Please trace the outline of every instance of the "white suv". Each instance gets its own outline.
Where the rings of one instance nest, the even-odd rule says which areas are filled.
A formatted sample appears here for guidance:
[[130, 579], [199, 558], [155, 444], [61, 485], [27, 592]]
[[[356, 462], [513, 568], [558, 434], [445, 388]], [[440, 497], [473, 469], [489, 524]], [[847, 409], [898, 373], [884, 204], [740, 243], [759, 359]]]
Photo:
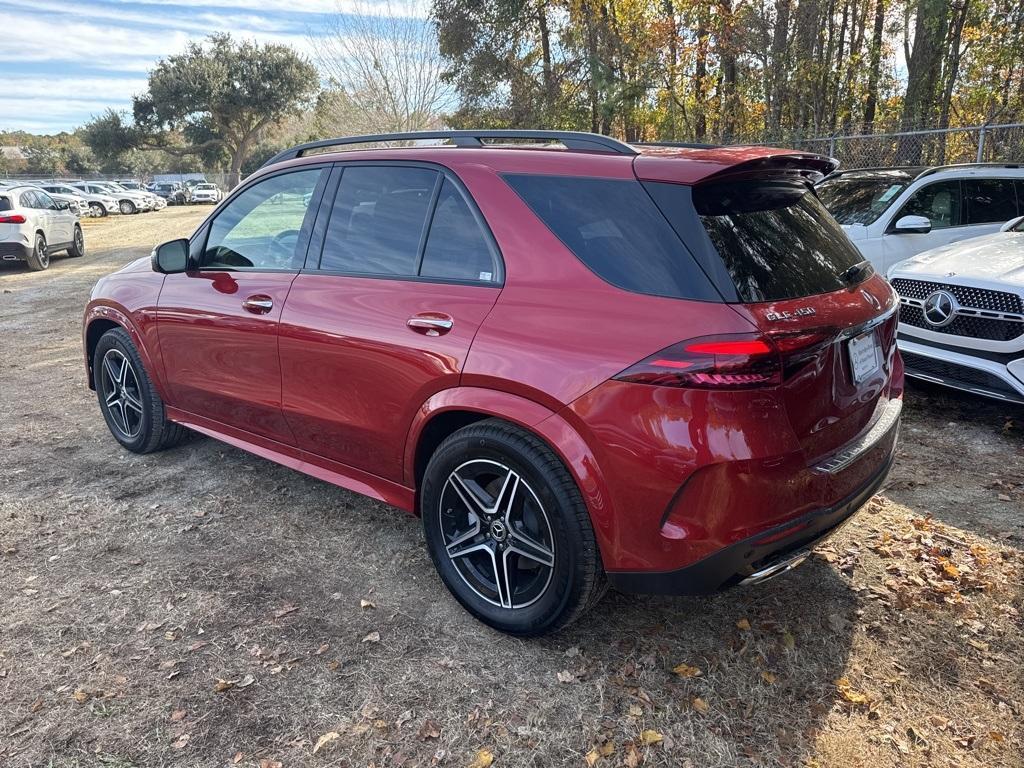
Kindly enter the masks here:
[[999, 231], [1002, 224], [1024, 213], [1024, 170], [1016, 165], [983, 165], [865, 169], [834, 172], [816, 185], [818, 196], [842, 226], [862, 255], [872, 263], [877, 271], [884, 274], [896, 263], [932, 248]]
[[76, 215], [70, 210], [67, 203], [58, 203], [46, 192], [38, 188], [26, 186], [0, 187], [0, 259], [7, 261], [25, 261], [31, 270], [43, 270], [49, 267], [51, 254], [64, 249], [70, 257], [82, 257], [85, 252], [84, 237]]
[[901, 304], [898, 343], [908, 375], [998, 399], [1024, 404], [1024, 216], [1006, 223], [999, 232], [931, 250], [896, 265], [889, 273], [890, 282], [899, 295]]
[[108, 192], [94, 193], [79, 187], [75, 187], [63, 182], [39, 182], [37, 186], [49, 193], [70, 196], [78, 196], [87, 202], [91, 215], [95, 217], [103, 217], [112, 213], [116, 214], [120, 212], [118, 200]]

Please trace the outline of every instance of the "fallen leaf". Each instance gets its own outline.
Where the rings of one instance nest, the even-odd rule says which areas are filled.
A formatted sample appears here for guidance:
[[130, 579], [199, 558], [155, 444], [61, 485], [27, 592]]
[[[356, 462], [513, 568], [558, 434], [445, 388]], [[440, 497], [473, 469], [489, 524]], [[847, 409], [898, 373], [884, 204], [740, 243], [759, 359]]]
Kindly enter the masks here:
[[785, 631], [782, 636], [782, 641], [783, 645], [787, 650], [791, 650], [795, 648], [795, 639], [793, 635], [789, 632]]
[[556, 674], [557, 680], [561, 683], [570, 683], [575, 682], [576, 676], [571, 672], [567, 670], [562, 670], [564, 671], [560, 671]]
[[282, 762], [278, 761], [268, 758], [262, 758], [259, 762], [259, 768], [283, 768]]
[[610, 741], [606, 741], [599, 746], [598, 750], [601, 756], [606, 757], [611, 756], [615, 751], [615, 746], [614, 742]]
[[380, 640], [380, 635], [378, 631], [373, 631], [366, 635], [362, 640], [362, 642], [374, 643], [378, 643]]
[[643, 731], [640, 736], [642, 743], [649, 746], [663, 742], [663, 738], [664, 738], [662, 734], [654, 730], [647, 729]]
[[369, 609], [376, 608], [375, 604], [369, 600], [365, 599], [360, 599], [360, 607], [364, 609]]
[[329, 649], [329, 645], [325, 643], [319, 646], [314, 655], [321, 655]]
[[494, 757], [492, 752], [487, 749], [480, 749], [476, 754], [472, 763], [470, 763], [469, 768], [488, 768], [493, 763]]
[[870, 701], [870, 697], [866, 694], [856, 690], [852, 686], [848, 678], [842, 677], [835, 681], [835, 684], [839, 693], [844, 700], [855, 705], [867, 705]]
[[186, 716], [186, 711], [182, 709], [172, 711], [170, 718], [172, 722], [179, 722], [183, 720]]
[[691, 702], [693, 709], [701, 714], [705, 714], [709, 712], [710, 708], [706, 701], [699, 697], [694, 697]]
[[769, 684], [774, 684], [777, 678], [774, 674], [768, 671], [762, 671], [761, 676], [764, 681]]
[[235, 687], [240, 689], [245, 688], [251, 685], [255, 682], [255, 678], [250, 674], [246, 674], [241, 680], [236, 683]]
[[312, 751], [313, 754], [315, 754], [329, 745], [333, 742], [340, 738], [340, 734], [338, 732], [332, 731], [324, 734], [318, 739]]
[[182, 749], [188, 744], [190, 737], [188, 734], [181, 734], [171, 745], [176, 749]]
[[87, 701], [92, 697], [92, 693], [83, 689], [79, 688], [74, 691], [72, 695], [75, 701], [79, 703], [83, 703]]
[[238, 764], [244, 758], [244, 754], [241, 752], [237, 752], [232, 759], [232, 764]]
[[224, 692], [229, 690], [236, 685], [237, 681], [233, 680], [227, 680], [218, 678], [213, 689], [216, 692]]
[[680, 663], [672, 670], [676, 675], [682, 678], [689, 678], [696, 677], [701, 675], [701, 670], [697, 667], [688, 665], [684, 663]]
[[1005, 742], [1005, 736], [1002, 732], [996, 731], [991, 731], [987, 733], [991, 740], [998, 742]]
[[591, 749], [585, 756], [585, 760], [588, 766], [592, 766], [595, 765], [602, 755], [595, 749]]
[[418, 737], [422, 740], [435, 739], [440, 737], [441, 731], [441, 727], [435, 720], [428, 718], [423, 723], [418, 731]]
[[736, 627], [742, 631], [749, 631], [751, 628], [750, 622], [745, 618], [736, 621]]
[[202, 648], [209, 644], [208, 641], [197, 641], [189, 646], [188, 649], [191, 653]]

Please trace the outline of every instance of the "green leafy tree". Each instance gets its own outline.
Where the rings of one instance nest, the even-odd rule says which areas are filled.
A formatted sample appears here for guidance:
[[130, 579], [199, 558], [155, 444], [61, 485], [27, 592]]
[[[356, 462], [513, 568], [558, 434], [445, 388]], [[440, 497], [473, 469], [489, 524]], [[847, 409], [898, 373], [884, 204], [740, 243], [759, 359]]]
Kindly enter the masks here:
[[248, 41], [237, 42], [228, 34], [214, 34], [204, 43], [191, 43], [185, 52], [161, 61], [149, 75], [147, 91], [133, 100], [132, 121], [111, 110], [86, 126], [87, 142], [97, 155], [108, 160], [134, 149], [161, 150], [172, 155], [198, 155], [210, 164], [224, 162], [229, 166], [232, 183], [236, 183], [244, 163], [259, 145], [263, 136], [277, 123], [311, 105], [319, 88], [318, 71], [290, 47], [278, 44], [259, 45]]

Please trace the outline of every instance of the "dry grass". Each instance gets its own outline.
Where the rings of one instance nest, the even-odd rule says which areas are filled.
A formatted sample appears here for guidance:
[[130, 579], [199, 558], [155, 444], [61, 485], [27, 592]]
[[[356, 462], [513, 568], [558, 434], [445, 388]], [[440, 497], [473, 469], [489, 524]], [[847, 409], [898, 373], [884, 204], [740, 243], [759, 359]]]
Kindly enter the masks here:
[[[910, 391], [900, 459], [888, 489], [809, 563], [778, 581], [705, 599], [636, 598], [612, 593], [591, 615], [558, 636], [528, 643], [499, 635], [474, 622], [445, 593], [423, 548], [418, 522], [388, 508], [206, 439], [146, 458], [124, 453], [108, 435], [82, 376], [79, 317], [94, 279], [165, 239], [186, 234], [206, 209], [170, 209], [161, 213], [88, 223], [86, 260], [56, 260], [48, 273], [0, 270], [0, 438], [5, 464], [0, 493], [0, 765], [109, 766], [410, 766], [483, 764], [486, 749], [496, 766], [585, 766], [588, 753], [598, 766], [1020, 766], [1022, 761], [1022, 549], [1024, 545], [1024, 413], [932, 392]], [[688, 678], [672, 672], [681, 663], [700, 670]]]

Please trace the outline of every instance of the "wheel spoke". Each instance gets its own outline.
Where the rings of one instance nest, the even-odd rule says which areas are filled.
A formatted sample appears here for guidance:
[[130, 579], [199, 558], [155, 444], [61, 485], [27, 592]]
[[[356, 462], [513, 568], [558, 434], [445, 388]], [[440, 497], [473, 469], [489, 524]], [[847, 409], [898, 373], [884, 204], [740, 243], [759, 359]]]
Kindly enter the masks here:
[[480, 533], [481, 527], [478, 517], [474, 521], [469, 531], [460, 535], [446, 545], [449, 556], [453, 557], [462, 556], [461, 554], [455, 554], [455, 551], [467, 542], [471, 540]]
[[512, 585], [510, 577], [509, 564], [508, 559], [509, 551], [505, 550], [500, 553], [500, 565], [499, 562], [499, 553], [492, 549], [491, 552], [494, 568], [499, 603], [505, 608], [513, 609], [512, 594]]
[[508, 522], [512, 507], [519, 484], [519, 477], [516, 473], [509, 469], [492, 508], [492, 514], [499, 514], [503, 516], [506, 522]]
[[550, 549], [516, 527], [510, 525], [510, 550], [535, 562], [550, 568], [554, 565], [554, 554]]
[[115, 390], [107, 394], [105, 401], [108, 407], [113, 407], [119, 399], [119, 394], [117, 390]]
[[473, 553], [483, 551], [492, 552], [492, 547], [485, 541], [480, 543], [472, 543], [458, 548], [454, 548], [449, 547], [448, 554], [451, 559], [463, 558]]
[[481, 499], [479, 493], [482, 489], [473, 481], [468, 482], [460, 476], [457, 471], [451, 474], [449, 479], [456, 492], [471, 513], [478, 518], [484, 515], [488, 514], [488, 508]]
[[143, 410], [141, 401], [125, 389], [123, 396], [124, 404], [129, 408], [135, 411], [141, 415]]
[[130, 370], [128, 361], [126, 357], [122, 357], [122, 362], [119, 374], [118, 383], [123, 386], [126, 384], [126, 376], [128, 371]]
[[130, 432], [127, 420], [127, 414], [123, 400], [119, 399], [114, 404], [116, 407], [116, 411], [112, 409], [111, 412], [112, 416], [117, 412], [120, 416], [120, 423], [119, 427], [123, 430], [124, 434], [130, 436]]
[[116, 390], [120, 382], [117, 369], [116, 369], [115, 364], [109, 355], [104, 357], [103, 364], [109, 380]]

